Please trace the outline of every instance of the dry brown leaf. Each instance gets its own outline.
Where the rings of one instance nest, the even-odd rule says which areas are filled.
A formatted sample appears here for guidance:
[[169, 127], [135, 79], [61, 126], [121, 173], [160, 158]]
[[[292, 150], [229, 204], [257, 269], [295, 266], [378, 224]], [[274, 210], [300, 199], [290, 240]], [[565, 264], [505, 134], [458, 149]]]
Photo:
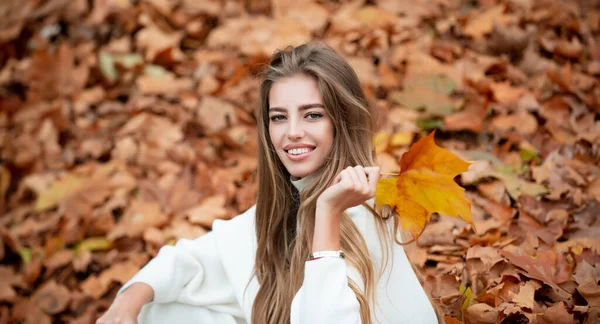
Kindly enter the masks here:
[[234, 105], [214, 97], [206, 96], [202, 100], [196, 112], [199, 123], [204, 127], [206, 132], [210, 134], [216, 133], [224, 130], [230, 127], [236, 126], [238, 120]]
[[534, 234], [547, 244], [550, 246], [562, 235], [564, 227], [566, 226], [568, 218], [567, 212], [563, 210], [555, 210], [552, 214], [548, 214], [548, 218], [553, 218], [548, 222], [541, 223], [531, 216], [524, 212], [520, 212], [518, 221], [519, 225], [527, 232]]
[[71, 292], [65, 287], [56, 283], [54, 280], [48, 281], [39, 289], [33, 294], [32, 299], [42, 310], [48, 314], [53, 315], [57, 314], [67, 309], [71, 300]]
[[499, 313], [498, 310], [486, 304], [482, 303], [478, 303], [467, 308], [464, 315], [467, 323], [474, 324], [492, 324], [497, 322], [498, 317]]
[[137, 86], [140, 92], [147, 95], [163, 95], [171, 97], [176, 97], [182, 92], [191, 90], [193, 86], [193, 81], [186, 78], [177, 78], [169, 73], [160, 76], [154, 75], [145, 75], [137, 78], [136, 81]]
[[92, 261], [92, 252], [88, 250], [82, 250], [75, 254], [75, 255], [72, 261], [72, 263], [73, 267], [76, 272], [86, 272], [88, 268]]
[[477, 190], [482, 193], [485, 197], [494, 201], [497, 203], [508, 205], [510, 202], [507, 195], [505, 186], [503, 182], [499, 180], [493, 180], [488, 182], [479, 184], [477, 187]]
[[293, 20], [303, 25], [309, 30], [313, 32], [319, 31], [325, 26], [329, 19], [330, 13], [325, 7], [317, 3], [310, 1], [303, 0], [305, 1], [272, 0], [273, 14], [274, 19], [286, 19]]
[[47, 314], [30, 298], [27, 299], [22, 299], [16, 302], [13, 309], [11, 316], [13, 320], [21, 321], [28, 324], [52, 324], [52, 317]]
[[482, 131], [484, 127], [484, 120], [487, 114], [488, 104], [489, 102], [477, 99], [478, 100], [471, 100], [466, 103], [464, 108], [460, 111], [452, 114], [444, 118], [444, 129], [457, 131], [460, 130], [470, 130], [476, 132]]
[[587, 188], [587, 194], [594, 198], [595, 199], [599, 202], [600, 202], [600, 175], [598, 175], [590, 182]]
[[[493, 279], [490, 275], [490, 269], [498, 263], [504, 260], [496, 248], [488, 247], [473, 246], [468, 249], [466, 256], [466, 266], [467, 272], [473, 283], [479, 283], [481, 279], [486, 286]], [[477, 286], [472, 289], [476, 294], [479, 292]]]
[[450, 97], [444, 94], [435, 92], [435, 91], [428, 88], [414, 86], [416, 87], [411, 87], [403, 91], [397, 91], [390, 93], [390, 99], [392, 102], [400, 104], [407, 108], [417, 110], [422, 109], [428, 112], [433, 116], [448, 116], [454, 111], [455, 103]]
[[49, 273], [51, 273], [55, 270], [70, 263], [73, 259], [74, 254], [72, 250], [68, 249], [65, 249], [52, 254], [52, 256], [44, 260], [44, 265]]
[[509, 106], [517, 104], [522, 96], [525, 95], [526, 91], [523, 87], [513, 87], [510, 83], [506, 82], [500, 83], [491, 83], [490, 86], [492, 92], [495, 100], [500, 103]]
[[512, 299], [511, 301], [518, 306], [522, 308], [526, 308], [533, 311], [534, 305], [534, 297], [535, 291], [541, 287], [541, 285], [534, 281], [530, 280], [524, 283], [526, 284], [520, 286], [518, 294], [516, 294], [511, 291], [509, 294]]
[[0, 301], [5, 302], [13, 302], [17, 296], [13, 286], [22, 284], [22, 275], [15, 273], [13, 269], [5, 266], [0, 266]]
[[501, 282], [492, 288], [487, 290], [487, 294], [488, 293], [495, 297], [494, 303], [497, 307], [504, 302], [508, 302], [512, 300], [511, 294], [518, 293], [520, 285], [520, 281], [513, 275], [507, 275], [502, 277], [501, 278]]
[[529, 43], [531, 36], [531, 32], [523, 30], [520, 26], [507, 26], [500, 24], [493, 24], [490, 39], [488, 43], [488, 47], [492, 52], [500, 54], [501, 53], [505, 53], [513, 56], [517, 56], [521, 55]]
[[88, 79], [89, 71], [88, 66], [75, 66], [73, 51], [65, 42], [57, 50], [55, 54], [49, 53], [49, 50], [41, 49], [34, 54], [28, 76], [30, 93], [42, 100], [51, 100], [57, 97], [62, 96], [74, 95], [83, 88]]
[[211, 228], [212, 224], [215, 219], [227, 219], [232, 217], [225, 207], [225, 197], [222, 195], [218, 195], [216, 196], [208, 197], [201, 202], [199, 206], [190, 209], [184, 213], [192, 224], [197, 224], [202, 226], [206, 228]]
[[123, 284], [133, 276], [142, 266], [132, 261], [127, 261], [115, 264], [114, 264], [109, 268], [101, 273], [97, 276], [90, 276], [80, 285], [83, 292], [95, 298], [99, 298], [107, 292], [113, 282], [117, 282]]
[[518, 133], [525, 135], [531, 135], [535, 133], [538, 128], [538, 123], [534, 116], [533, 116], [527, 112], [521, 111], [511, 115], [502, 115], [494, 117], [491, 122], [491, 128], [495, 130], [504, 131], [515, 131]]
[[466, 35], [476, 38], [482, 37], [482, 36], [491, 32], [493, 27], [494, 23], [502, 24], [506, 23], [512, 19], [504, 14], [505, 10], [505, 5], [497, 5], [486, 10], [480, 13], [474, 14], [473, 17], [464, 28], [463, 32]]
[[[11, 174], [9, 170], [3, 165], [0, 165], [0, 213], [4, 213], [4, 212], [6, 208], [5, 204], [6, 194], [7, 191], [11, 181]], [[0, 257], [1, 261], [3, 257]]]
[[105, 288], [103, 287], [101, 282], [97, 276], [90, 276], [80, 284], [80, 286], [81, 290], [86, 294], [93, 297], [93, 298], [98, 299], [102, 297], [102, 296], [105, 292]]
[[176, 214], [177, 214], [187, 209], [196, 204], [198, 200], [203, 196], [192, 187], [192, 174], [190, 168], [185, 168], [174, 184], [171, 187], [167, 199], [169, 210]]
[[516, 214], [516, 210], [506, 205], [495, 202], [477, 195], [469, 195], [469, 199], [473, 199], [474, 202], [481, 207], [491, 216], [502, 224], [507, 224]]
[[209, 232], [207, 229], [201, 226], [194, 225], [185, 220], [174, 220], [163, 232], [165, 239], [173, 243], [182, 238], [189, 239], [195, 239]]
[[600, 307], [600, 286], [597, 280], [590, 278], [585, 282], [581, 284], [577, 287], [577, 291], [585, 298], [589, 306], [594, 307]]
[[168, 217], [162, 212], [160, 203], [153, 201], [145, 201], [134, 198], [117, 225], [106, 237], [111, 241], [123, 236], [134, 237], [140, 237], [147, 228], [151, 227], [162, 226], [168, 221]]
[[144, 241], [156, 247], [162, 247], [166, 242], [163, 233], [158, 229], [154, 227], [150, 227], [144, 231], [143, 237]]
[[69, 175], [65, 177], [53, 182], [49, 188], [43, 192], [38, 197], [36, 204], [36, 210], [41, 211], [45, 209], [53, 207], [61, 201], [80, 191], [86, 184], [88, 180], [84, 177], [73, 175]]
[[596, 282], [600, 281], [600, 264], [595, 264], [594, 266], [590, 265], [585, 259], [583, 262], [579, 263], [573, 275], [573, 278], [577, 283], [582, 284], [591, 279]]
[[[307, 28], [293, 20], [286, 19], [278, 20], [271, 20], [261, 16], [250, 18], [235, 18], [226, 20], [224, 24], [213, 30], [210, 34], [207, 40], [208, 46], [212, 48], [227, 47], [238, 49], [242, 53], [249, 56], [270, 56], [277, 49], [282, 49], [289, 45], [298, 45], [310, 41], [310, 32]], [[242, 35], [246, 36], [242, 38], [236, 37], [231, 37], [231, 35]]]
[[[150, 25], [137, 32], [135, 41], [138, 48], [145, 49], [145, 59], [148, 61], [152, 61], [158, 53], [167, 49], [175, 48], [179, 49], [179, 44], [183, 36], [184, 36], [182, 32], [175, 32], [169, 33], [165, 32], [158, 27], [153, 25]], [[176, 57], [180, 57], [183, 55], [179, 50], [175, 56]]]
[[181, 3], [183, 8], [185, 12], [192, 14], [207, 14], [211, 16], [218, 16], [221, 11], [223, 10], [223, 6], [221, 2], [217, 1], [213, 1], [207, 0], [208, 1], [188, 0], [183, 0]]
[[454, 236], [452, 235], [452, 231], [455, 226], [453, 222], [448, 218], [443, 217], [439, 221], [435, 223], [431, 223], [426, 226], [422, 233], [419, 237], [418, 242], [419, 246], [431, 246], [436, 244], [445, 245], [450, 245], [454, 244]]
[[538, 323], [542, 324], [559, 323], [573, 323], [573, 315], [568, 313], [565, 306], [562, 302], [559, 302], [550, 307], [546, 310], [542, 316], [537, 318]]
[[516, 250], [514, 253], [506, 250], [500, 250], [500, 254], [507, 258], [508, 261], [523, 269], [525, 272], [524, 274], [533, 279], [537, 279], [550, 286], [558, 290], [558, 284], [559, 284], [569, 279], [570, 275], [570, 266], [566, 262], [563, 256], [548, 248], [541, 248], [537, 250], [535, 258], [529, 255], [523, 254], [520, 250]]
[[8, 1], [3, 4], [2, 12], [0, 12], [4, 18], [0, 26], [0, 41], [4, 43], [16, 38], [20, 33], [26, 22], [29, 17], [30, 13], [35, 7], [35, 3], [16, 1]]

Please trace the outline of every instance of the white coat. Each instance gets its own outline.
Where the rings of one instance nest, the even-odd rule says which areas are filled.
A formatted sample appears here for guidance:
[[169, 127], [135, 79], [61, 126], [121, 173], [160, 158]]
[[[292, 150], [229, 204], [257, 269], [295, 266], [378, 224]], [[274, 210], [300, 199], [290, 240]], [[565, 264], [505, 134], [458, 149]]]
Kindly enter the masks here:
[[[135, 282], [145, 282], [154, 289], [154, 300], [143, 307], [138, 319], [140, 323], [167, 323], [238, 324], [251, 322], [252, 305], [259, 287], [257, 279], [251, 278], [257, 245], [255, 230], [255, 205], [232, 220], [215, 220], [212, 231], [194, 240], [182, 239], [173, 246], [163, 246], [155, 257], [119, 290], [119, 295]], [[306, 262], [303, 284], [293, 299], [291, 307], [291, 324], [308, 324], [330, 323], [361, 324], [358, 299], [348, 285], [348, 276], [357, 283], [363, 284], [358, 271], [339, 258], [322, 258]], [[391, 251], [394, 257], [389, 260], [384, 274], [376, 285], [376, 304], [372, 309], [372, 323], [416, 323], [421, 324], [438, 323], [434, 310], [408, 260], [402, 247], [394, 243]], [[346, 210], [365, 239], [378, 275], [381, 256], [380, 245], [372, 214], [363, 206], [357, 206]], [[306, 179], [291, 181], [300, 191], [304, 187]]]

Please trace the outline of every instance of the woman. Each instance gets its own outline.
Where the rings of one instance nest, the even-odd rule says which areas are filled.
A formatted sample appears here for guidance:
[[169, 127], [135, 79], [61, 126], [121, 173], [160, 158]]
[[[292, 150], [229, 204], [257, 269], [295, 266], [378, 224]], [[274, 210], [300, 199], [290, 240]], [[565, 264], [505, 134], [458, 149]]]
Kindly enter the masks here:
[[375, 119], [356, 74], [349, 64], [330, 47], [319, 44], [306, 44], [275, 53], [267, 69], [260, 90], [258, 116], [258, 192], [256, 205], [232, 220], [214, 222], [213, 231], [193, 241], [182, 239], [174, 246], [164, 246], [155, 258], [122, 287], [114, 302], [97, 323], [132, 323], [138, 320], [145, 323], [438, 323], [436, 315], [398, 241], [397, 215], [386, 220], [373, 209], [373, 198], [381, 170], [375, 166], [372, 139]]

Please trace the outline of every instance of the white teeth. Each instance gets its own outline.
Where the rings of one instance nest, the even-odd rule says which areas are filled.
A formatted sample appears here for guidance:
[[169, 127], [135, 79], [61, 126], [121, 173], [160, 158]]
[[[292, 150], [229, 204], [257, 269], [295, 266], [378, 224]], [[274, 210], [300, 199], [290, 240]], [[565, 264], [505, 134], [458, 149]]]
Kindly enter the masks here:
[[299, 148], [297, 149], [292, 149], [288, 150], [289, 153], [293, 155], [298, 155], [307, 153], [312, 151], [315, 148]]

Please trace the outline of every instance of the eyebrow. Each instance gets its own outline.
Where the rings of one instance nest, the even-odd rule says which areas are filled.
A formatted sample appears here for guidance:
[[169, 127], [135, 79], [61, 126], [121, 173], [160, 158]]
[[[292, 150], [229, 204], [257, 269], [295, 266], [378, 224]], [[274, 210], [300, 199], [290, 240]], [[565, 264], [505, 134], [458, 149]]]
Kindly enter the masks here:
[[[306, 104], [299, 106], [299, 110], [305, 110], [313, 108], [325, 108], [322, 104], [318, 103], [313, 103], [311, 104]], [[273, 111], [287, 112], [287, 109], [280, 107], [271, 107], [269, 110], [270, 112]]]

